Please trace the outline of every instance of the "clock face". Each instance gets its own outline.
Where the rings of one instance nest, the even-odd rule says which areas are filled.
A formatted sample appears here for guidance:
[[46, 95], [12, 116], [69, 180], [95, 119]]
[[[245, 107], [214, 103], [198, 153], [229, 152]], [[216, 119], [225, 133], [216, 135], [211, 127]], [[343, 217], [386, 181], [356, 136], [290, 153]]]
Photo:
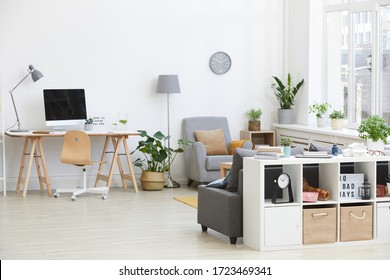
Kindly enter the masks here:
[[209, 65], [211, 70], [216, 74], [220, 75], [225, 73], [228, 72], [231, 67], [231, 60], [229, 56], [229, 55], [224, 52], [215, 52], [210, 58]]
[[287, 187], [288, 186], [290, 182], [290, 178], [286, 173], [282, 173], [278, 178], [277, 182], [279, 187], [283, 189]]

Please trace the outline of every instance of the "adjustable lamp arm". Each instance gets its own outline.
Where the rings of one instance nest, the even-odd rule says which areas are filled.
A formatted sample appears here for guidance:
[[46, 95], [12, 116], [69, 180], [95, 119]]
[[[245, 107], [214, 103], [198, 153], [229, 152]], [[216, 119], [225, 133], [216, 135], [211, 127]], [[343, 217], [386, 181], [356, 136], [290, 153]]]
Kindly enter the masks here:
[[16, 84], [16, 86], [9, 91], [13, 105], [15, 113], [17, 120], [18, 130], [15, 131], [20, 132], [22, 132], [21, 128], [20, 130], [21, 125], [18, 114], [14, 99], [13, 95], [13, 91], [29, 76], [32, 75], [32, 78], [34, 82], [38, 80], [43, 77], [43, 74], [39, 71], [35, 69], [32, 65], [29, 65], [29, 68], [27, 69], [28, 73], [27, 74], [20, 82]]

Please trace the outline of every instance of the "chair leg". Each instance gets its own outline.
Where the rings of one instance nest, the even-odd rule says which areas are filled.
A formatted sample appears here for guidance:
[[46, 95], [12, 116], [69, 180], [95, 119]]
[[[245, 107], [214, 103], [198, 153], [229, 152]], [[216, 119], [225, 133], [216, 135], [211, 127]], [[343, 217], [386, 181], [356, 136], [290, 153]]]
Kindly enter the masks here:
[[206, 232], [208, 228], [205, 226], [201, 225], [202, 231], [205, 232]]
[[187, 184], [187, 186], [191, 186], [192, 185], [194, 181], [190, 179], [188, 179]]
[[232, 244], [236, 244], [237, 240], [237, 237], [230, 237], [230, 243]]

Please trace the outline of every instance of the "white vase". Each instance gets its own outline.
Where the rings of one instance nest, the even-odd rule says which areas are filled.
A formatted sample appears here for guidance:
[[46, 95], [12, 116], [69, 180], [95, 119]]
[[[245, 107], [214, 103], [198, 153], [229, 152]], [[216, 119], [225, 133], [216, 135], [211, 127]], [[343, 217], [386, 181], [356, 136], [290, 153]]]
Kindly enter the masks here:
[[294, 109], [278, 109], [278, 120], [279, 124], [293, 124], [294, 122]]

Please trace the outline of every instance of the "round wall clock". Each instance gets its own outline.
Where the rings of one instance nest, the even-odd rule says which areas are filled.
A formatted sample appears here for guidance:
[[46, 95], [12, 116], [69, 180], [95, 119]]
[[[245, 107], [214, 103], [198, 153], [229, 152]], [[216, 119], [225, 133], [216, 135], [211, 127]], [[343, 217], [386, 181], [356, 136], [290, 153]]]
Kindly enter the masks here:
[[[286, 173], [281, 173], [278, 177], [274, 182], [275, 183], [274, 188], [272, 194], [272, 203], [276, 204], [281, 203], [289, 203], [294, 202], [293, 193], [292, 191], [291, 180], [290, 176]], [[287, 193], [282, 195], [283, 196], [282, 200], [278, 200], [278, 192], [279, 194], [282, 189], [283, 192], [286, 188], [287, 189]], [[289, 196], [288, 197], [286, 201], [285, 196]]]
[[211, 70], [216, 74], [221, 75], [227, 73], [230, 69], [232, 64], [231, 59], [227, 53], [223, 52], [217, 52], [213, 54], [212, 54], [209, 61], [209, 65]]

